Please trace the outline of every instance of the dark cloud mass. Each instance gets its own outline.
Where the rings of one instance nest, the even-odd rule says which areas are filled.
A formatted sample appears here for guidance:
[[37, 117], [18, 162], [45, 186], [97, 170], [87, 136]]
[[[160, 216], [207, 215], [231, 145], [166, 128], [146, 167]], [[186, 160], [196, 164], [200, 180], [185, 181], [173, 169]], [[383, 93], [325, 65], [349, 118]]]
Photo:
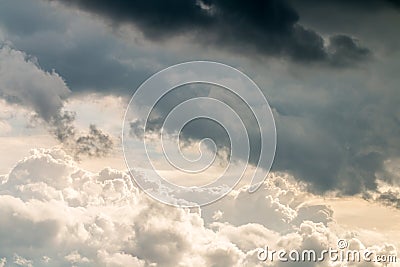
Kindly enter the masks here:
[[[326, 0], [322, 1], [316, 0], [304, 0], [299, 4], [304, 5], [309, 5], [307, 6], [315, 5], [319, 6], [320, 5], [328, 6], [329, 5], [334, 5], [338, 6], [339, 5], [351, 7], [357, 10], [363, 9], [364, 10], [371, 10], [376, 11], [376, 9], [378, 9], [390, 7], [400, 7], [400, 1], [396, 0]], [[295, 4], [296, 0], [291, 0], [292, 3]], [[301, 1], [296, 1], [299, 2]]]
[[331, 60], [333, 64], [342, 65], [347, 65], [361, 60], [369, 55], [370, 51], [366, 48], [358, 44], [357, 40], [345, 35], [336, 35], [331, 37], [329, 43], [328, 50], [330, 50], [332, 56]]
[[327, 42], [315, 31], [302, 26], [299, 22], [299, 15], [296, 10], [284, 1], [272, 0], [257, 0], [248, 2], [223, 0], [208, 0], [204, 1], [186, 0], [158, 1], [112, 1], [77, 0], [67, 1], [59, 0], [69, 5], [77, 6], [81, 8], [109, 18], [114, 22], [121, 23], [132, 23], [140, 28], [146, 37], [156, 41], [169, 39], [181, 35], [188, 35], [194, 37], [196, 41], [205, 44], [213, 44], [224, 47], [241, 54], [253, 54], [257, 53], [288, 58], [298, 62], [323, 62], [337, 66], [352, 65], [366, 58], [369, 50], [360, 46], [352, 37], [343, 35], [339, 36], [332, 36], [328, 46]]
[[[396, 31], [399, 25], [398, 1], [318, 1], [314, 0], [294, 1], [250, 1], [206, 0], [202, 2], [190, 0], [155, 1], [53, 0], [66, 5], [55, 4], [48, 1], [0, 1], [0, 32], [13, 43], [14, 50], [3, 45], [0, 55], [0, 97], [33, 110], [48, 123], [58, 140], [74, 148], [74, 155], [100, 155], [109, 149], [108, 145], [101, 147], [96, 144], [106, 136], [95, 127], [79, 134], [74, 126], [73, 113], [63, 112], [63, 101], [71, 94], [96, 91], [126, 97], [143, 81], [153, 73], [175, 63], [202, 58], [223, 62], [242, 69], [254, 79], [266, 95], [275, 113], [278, 137], [277, 152], [272, 170], [287, 171], [309, 183], [318, 191], [336, 190], [350, 195], [377, 188], [377, 172], [382, 172], [384, 160], [400, 157], [400, 107], [398, 64], [400, 40]], [[223, 131], [207, 122], [199, 120], [185, 128], [182, 134], [185, 142], [212, 136], [220, 145], [226, 138]], [[184, 95], [181, 91], [165, 99], [156, 109], [159, 113], [148, 125], [156, 130], [173, 105], [197, 95], [191, 91]], [[79, 11], [84, 10], [116, 25], [127, 24], [136, 26], [147, 39], [135, 34], [139, 41], [114, 35], [104, 23]], [[246, 128], [254, 129], [252, 118], [246, 118]], [[280, 60], [256, 60], [271, 55]], [[330, 68], [306, 63], [323, 63]], [[256, 151], [259, 146], [257, 139], [253, 144]], [[183, 40], [188, 41], [189, 46], [182, 45]], [[356, 69], [350, 66], [360, 62]], [[390, 194], [381, 198], [392, 199]], [[35, 70], [39, 64], [43, 71]], [[389, 184], [393, 178], [385, 177]], [[199, 92], [197, 96], [209, 96]]]

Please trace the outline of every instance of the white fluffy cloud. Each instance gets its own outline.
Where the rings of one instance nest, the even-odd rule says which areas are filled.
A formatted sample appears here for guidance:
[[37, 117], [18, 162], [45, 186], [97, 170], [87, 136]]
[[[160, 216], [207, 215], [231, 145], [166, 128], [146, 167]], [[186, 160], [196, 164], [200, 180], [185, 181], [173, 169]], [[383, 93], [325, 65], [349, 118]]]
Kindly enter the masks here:
[[[0, 176], [0, 266], [184, 266], [280, 266], [278, 262], [260, 262], [257, 258], [257, 248], [267, 245], [273, 249], [314, 249], [318, 251], [335, 245], [339, 237], [349, 239], [351, 245], [363, 247], [362, 242], [349, 233], [337, 231], [332, 218], [332, 211], [328, 206], [305, 204], [310, 196], [302, 191], [302, 187], [285, 174], [273, 174], [256, 194], [249, 194], [243, 189], [234, 192], [222, 200], [200, 210], [190, 210], [166, 206], [151, 199], [137, 189], [128, 175], [123, 172], [107, 168], [98, 173], [89, 172], [80, 168], [74, 160], [60, 149], [33, 149], [31, 155], [18, 162], [8, 175]], [[380, 253], [395, 253], [395, 246], [372, 247]], [[307, 262], [306, 266], [318, 266]], [[324, 263], [320, 266], [326, 266], [331, 263]]]

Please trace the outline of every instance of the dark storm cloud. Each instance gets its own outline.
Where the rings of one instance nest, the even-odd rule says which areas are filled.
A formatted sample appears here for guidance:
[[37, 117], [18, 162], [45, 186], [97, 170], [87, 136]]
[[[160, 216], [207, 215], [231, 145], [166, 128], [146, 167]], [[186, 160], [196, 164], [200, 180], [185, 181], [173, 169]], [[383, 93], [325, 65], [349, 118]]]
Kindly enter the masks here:
[[[326, 0], [322, 1], [316, 0], [304, 0], [302, 1], [297, 1], [299, 5], [314, 6], [329, 6], [329, 5], [350, 7], [357, 10], [365, 10], [376, 11], [376, 9], [397, 7], [400, 7], [400, 0]], [[295, 3], [295, 0], [291, 0], [290, 2]]]
[[345, 35], [335, 35], [330, 38], [328, 49], [331, 53], [331, 63], [339, 66], [348, 65], [353, 62], [357, 62], [362, 60], [370, 54], [370, 51], [364, 47], [361, 46], [355, 39]]
[[261, 54], [288, 58], [300, 62], [323, 62], [337, 66], [352, 65], [365, 59], [369, 55], [367, 48], [360, 47], [352, 37], [342, 35], [342, 41], [335, 36], [331, 37], [332, 42], [327, 50], [327, 44], [324, 40], [316, 31], [306, 28], [299, 23], [299, 13], [284, 1], [272, 0], [258, 0], [249, 2], [224, 0], [208, 0], [204, 1], [194, 0], [148, 1], [109, 1], [79, 0], [65, 1], [59, 0], [67, 4], [73, 5], [106, 17], [117, 23], [134, 23], [144, 34], [148, 38], [155, 41], [163, 40], [182, 35], [186, 35], [194, 37], [196, 41], [205, 45], [212, 44], [229, 49], [237, 53], [250, 55]]

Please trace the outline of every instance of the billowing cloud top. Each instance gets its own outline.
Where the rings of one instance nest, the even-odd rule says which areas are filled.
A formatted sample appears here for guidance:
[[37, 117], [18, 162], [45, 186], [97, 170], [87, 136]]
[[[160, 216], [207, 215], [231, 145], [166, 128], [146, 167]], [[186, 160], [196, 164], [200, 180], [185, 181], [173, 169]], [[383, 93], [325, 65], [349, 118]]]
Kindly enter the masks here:
[[[234, 192], [221, 202], [209, 206], [202, 210], [188, 210], [166, 206], [151, 199], [139, 191], [125, 173], [107, 168], [96, 174], [79, 168], [74, 160], [59, 149], [38, 149], [32, 151], [31, 155], [18, 162], [9, 174], [1, 177], [0, 194], [0, 260], [0, 266], [84, 266], [265, 266], [257, 258], [257, 249], [266, 245], [273, 249], [313, 249], [320, 251], [336, 244], [338, 238], [347, 238], [354, 249], [365, 248], [364, 244], [351, 233], [347, 233], [332, 221], [332, 209], [324, 205], [305, 204], [312, 197], [303, 191], [302, 187], [285, 174], [273, 174], [256, 195], [249, 195], [244, 188]], [[393, 245], [374, 244], [367, 241], [371, 250], [388, 255], [397, 252]], [[329, 262], [307, 264], [307, 266], [331, 266]], [[281, 266], [279, 262], [272, 262], [270, 266]]]

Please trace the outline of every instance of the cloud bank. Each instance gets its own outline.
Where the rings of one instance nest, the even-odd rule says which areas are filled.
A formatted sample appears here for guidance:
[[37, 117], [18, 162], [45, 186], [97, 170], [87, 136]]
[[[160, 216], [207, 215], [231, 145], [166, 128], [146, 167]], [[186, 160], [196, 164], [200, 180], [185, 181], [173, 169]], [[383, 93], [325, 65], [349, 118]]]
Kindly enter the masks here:
[[[36, 266], [218, 266], [266, 266], [257, 259], [257, 248], [267, 245], [275, 249], [315, 249], [319, 251], [335, 244], [338, 238], [347, 238], [354, 249], [366, 247], [353, 233], [344, 231], [340, 232], [332, 220], [332, 209], [323, 205], [312, 205], [304, 203], [310, 196], [302, 191], [302, 186], [294, 182], [288, 175], [274, 174], [256, 194], [250, 195], [243, 189], [234, 192], [224, 200], [208, 207], [204, 210], [189, 210], [166, 206], [150, 199], [136, 188], [129, 176], [122, 172], [106, 168], [98, 173], [92, 173], [78, 167], [72, 158], [60, 149], [34, 149], [29, 156], [18, 162], [8, 175], [1, 176], [0, 195], [0, 235], [0, 261], [3, 265]], [[378, 253], [395, 254], [397, 249], [392, 245], [369, 244], [370, 248]], [[328, 262], [318, 264], [309, 263], [305, 266], [335, 266]], [[280, 262], [272, 262], [268, 266], [281, 266]]]
[[210, 45], [226, 48], [236, 53], [251, 55], [265, 55], [281, 57], [304, 63], [320, 62], [335, 66], [347, 66], [356, 64], [368, 58], [370, 51], [359, 43], [355, 38], [347, 35], [332, 35], [326, 40], [317, 32], [300, 24], [298, 12], [286, 1], [266, 0], [259, 0], [248, 3], [244, 1], [214, 0], [200, 1], [196, 0], [150, 1], [145, 2], [137, 1], [115, 1], [111, 4], [107, 1], [87, 1], [76, 0], [72, 1], [60, 1], [66, 4], [75, 6], [105, 17], [116, 23], [132, 23], [140, 29], [147, 38], [155, 41], [166, 40], [181, 36], [187, 36], [204, 45]]

